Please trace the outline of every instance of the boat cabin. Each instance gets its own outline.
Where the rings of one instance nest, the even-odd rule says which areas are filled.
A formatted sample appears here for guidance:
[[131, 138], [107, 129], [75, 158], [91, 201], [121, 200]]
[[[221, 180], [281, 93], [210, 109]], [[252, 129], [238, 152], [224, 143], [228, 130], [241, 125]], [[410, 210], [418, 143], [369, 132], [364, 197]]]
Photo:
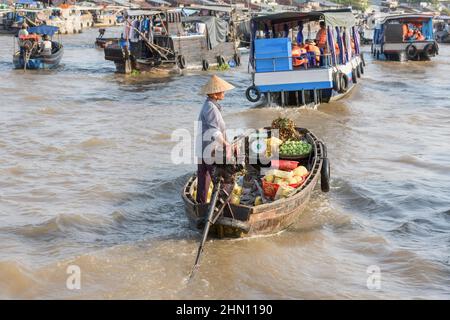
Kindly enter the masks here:
[[401, 15], [392, 15], [380, 20], [374, 31], [372, 53], [375, 58], [382, 60], [395, 60], [399, 61], [412, 60], [428, 60], [438, 53], [438, 46], [434, 38], [433, 29], [433, 16], [425, 14], [403, 14]]
[[363, 63], [360, 50], [360, 43], [358, 30], [355, 24], [355, 19], [350, 10], [334, 10], [330, 11], [306, 12], [286, 12], [256, 17], [251, 20], [252, 35], [250, 61], [253, 85], [247, 89], [246, 96], [249, 101], [256, 102], [260, 100], [261, 94], [265, 95], [268, 103], [275, 102], [281, 105], [305, 105], [311, 103], [315, 106], [322, 102], [329, 102], [333, 97], [341, 95], [349, 91], [363, 71]]

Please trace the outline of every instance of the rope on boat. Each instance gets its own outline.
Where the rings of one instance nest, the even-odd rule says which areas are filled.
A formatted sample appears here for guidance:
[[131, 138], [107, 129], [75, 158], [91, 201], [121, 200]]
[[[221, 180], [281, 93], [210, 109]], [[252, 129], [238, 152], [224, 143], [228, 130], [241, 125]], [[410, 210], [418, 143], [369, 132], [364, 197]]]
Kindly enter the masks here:
[[161, 50], [164, 51], [166, 51], [167, 54], [172, 54], [174, 53], [170, 50], [166, 48], [164, 48], [158, 45], [151, 43], [145, 36], [141, 31], [134, 27], [133, 27], [129, 21], [127, 21], [128, 25], [136, 31], [143, 39], [147, 45], [148, 46], [152, 49], [156, 51], [167, 60], [169, 60], [166, 54], [162, 53]]

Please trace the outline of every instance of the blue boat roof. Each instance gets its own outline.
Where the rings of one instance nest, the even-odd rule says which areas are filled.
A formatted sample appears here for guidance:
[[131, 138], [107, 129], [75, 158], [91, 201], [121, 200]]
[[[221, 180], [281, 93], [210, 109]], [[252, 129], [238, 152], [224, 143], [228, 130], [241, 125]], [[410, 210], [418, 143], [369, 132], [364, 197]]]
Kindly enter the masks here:
[[15, 4], [28, 5], [32, 5], [37, 4], [37, 2], [33, 0], [19, 0], [15, 1]]
[[59, 28], [55, 26], [41, 25], [42, 26], [32, 27], [31, 27], [27, 29], [29, 33], [33, 33], [42, 35], [46, 35], [53, 36], [59, 29]]

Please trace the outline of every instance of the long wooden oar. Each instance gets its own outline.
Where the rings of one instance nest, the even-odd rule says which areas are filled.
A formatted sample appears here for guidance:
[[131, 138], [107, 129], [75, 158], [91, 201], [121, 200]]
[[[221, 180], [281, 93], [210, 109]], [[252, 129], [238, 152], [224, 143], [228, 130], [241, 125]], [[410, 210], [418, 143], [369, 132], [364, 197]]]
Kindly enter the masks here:
[[[214, 217], [213, 217], [216, 207], [217, 202], [219, 198], [219, 194], [221, 185], [221, 180], [214, 184], [213, 188], [212, 197], [209, 208], [205, 225], [203, 232], [202, 239], [199, 246], [196, 257], [195, 262], [188, 280], [191, 280], [200, 263], [200, 259], [210, 228], [213, 223]], [[218, 213], [221, 214], [221, 212]]]

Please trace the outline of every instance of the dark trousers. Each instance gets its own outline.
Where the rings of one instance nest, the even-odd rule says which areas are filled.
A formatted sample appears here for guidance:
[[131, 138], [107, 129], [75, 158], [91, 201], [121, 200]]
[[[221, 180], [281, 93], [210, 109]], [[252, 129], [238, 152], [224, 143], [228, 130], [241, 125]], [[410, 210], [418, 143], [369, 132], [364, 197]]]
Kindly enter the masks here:
[[198, 203], [206, 203], [207, 201], [207, 196], [209, 188], [211, 181], [211, 177], [213, 170], [214, 166], [203, 162], [200, 164], [198, 164], [197, 179], [197, 199], [196, 199]]
[[[197, 194], [196, 201], [199, 203], [207, 203], [207, 198], [208, 192], [212, 177], [214, 165], [208, 164], [202, 162], [202, 164], [198, 164], [197, 179]], [[221, 188], [223, 188], [229, 195], [232, 192], [234, 185], [233, 183], [228, 183], [222, 182]]]

